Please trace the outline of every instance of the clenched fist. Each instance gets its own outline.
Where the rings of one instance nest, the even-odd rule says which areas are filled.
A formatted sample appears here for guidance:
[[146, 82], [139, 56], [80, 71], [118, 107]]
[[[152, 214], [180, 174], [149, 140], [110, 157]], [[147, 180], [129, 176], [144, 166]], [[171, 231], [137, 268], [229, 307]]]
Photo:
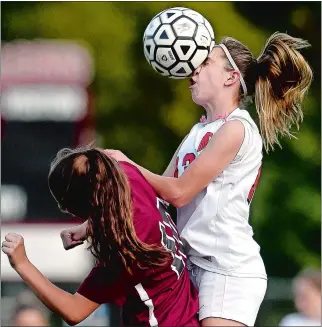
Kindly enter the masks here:
[[19, 265], [29, 260], [28, 259], [25, 251], [24, 240], [22, 236], [14, 233], [10, 233], [5, 236], [5, 241], [3, 241], [2, 246], [2, 251], [6, 254], [7, 254], [9, 261], [11, 265], [14, 269]]
[[68, 250], [73, 248], [79, 245], [83, 244], [83, 242], [86, 238], [87, 232], [86, 233], [87, 227], [87, 220], [86, 222], [78, 226], [73, 227], [62, 231], [60, 234], [65, 250]]

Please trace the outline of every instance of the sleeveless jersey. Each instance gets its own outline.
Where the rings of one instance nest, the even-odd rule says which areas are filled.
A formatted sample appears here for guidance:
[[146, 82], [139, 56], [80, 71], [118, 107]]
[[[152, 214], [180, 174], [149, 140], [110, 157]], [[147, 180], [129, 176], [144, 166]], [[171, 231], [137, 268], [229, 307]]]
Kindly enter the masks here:
[[[253, 238], [253, 230], [249, 223], [250, 204], [257, 185], [261, 170], [262, 158], [262, 139], [255, 123], [247, 111], [236, 108], [225, 120], [238, 120], [243, 123], [245, 131], [242, 145], [233, 161], [224, 169], [220, 175], [198, 194], [194, 198], [190, 203], [177, 210], [178, 215], [177, 219], [178, 227], [186, 252], [193, 263], [207, 270], [227, 275], [242, 277], [254, 277], [267, 278], [265, 268], [260, 253], [260, 248]], [[202, 152], [211, 138], [225, 122], [223, 118], [210, 123], [199, 123], [194, 126], [178, 151], [176, 175], [180, 176], [191, 162]]]

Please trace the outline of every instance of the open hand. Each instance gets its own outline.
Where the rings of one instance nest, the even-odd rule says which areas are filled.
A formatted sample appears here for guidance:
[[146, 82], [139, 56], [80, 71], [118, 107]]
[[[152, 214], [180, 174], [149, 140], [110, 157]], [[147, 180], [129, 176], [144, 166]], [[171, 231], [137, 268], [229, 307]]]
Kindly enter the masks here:
[[24, 240], [22, 236], [14, 233], [8, 233], [5, 237], [5, 241], [2, 242], [2, 251], [6, 254], [7, 254], [9, 261], [11, 265], [14, 269], [19, 265], [29, 260], [28, 259], [25, 251]]

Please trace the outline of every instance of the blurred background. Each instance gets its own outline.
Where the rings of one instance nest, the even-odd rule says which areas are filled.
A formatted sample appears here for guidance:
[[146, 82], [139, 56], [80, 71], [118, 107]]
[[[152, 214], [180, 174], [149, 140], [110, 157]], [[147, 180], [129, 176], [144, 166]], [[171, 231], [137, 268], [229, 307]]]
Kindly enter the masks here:
[[[154, 15], [167, 8], [178, 6], [188, 7], [202, 13], [212, 23], [217, 43], [223, 36], [232, 36], [246, 44], [255, 56], [259, 55], [267, 38], [275, 31], [285, 32], [308, 40], [313, 47], [303, 52], [314, 70], [314, 81], [305, 103], [305, 116], [296, 140], [283, 139], [282, 147], [265, 156], [261, 180], [252, 203], [251, 218], [256, 240], [260, 245], [269, 278], [268, 290], [257, 320], [256, 326], [276, 326], [284, 316], [299, 310], [304, 314], [303, 303], [312, 309], [320, 301], [321, 283], [309, 295], [308, 286], [301, 293], [293, 282], [295, 276], [307, 268], [317, 269], [319, 277], [321, 266], [321, 205], [320, 201], [321, 165], [321, 2], [287, 2], [2, 2], [1, 108], [2, 185], [1, 190], [1, 238], [9, 231], [24, 235], [28, 256], [53, 283], [72, 293], [91, 268], [92, 262], [85, 245], [68, 252], [64, 251], [58, 233], [67, 226], [77, 223], [59, 211], [48, 190], [47, 177], [50, 163], [59, 149], [88, 143], [94, 140], [99, 147], [120, 149], [133, 160], [156, 173], [162, 173], [182, 139], [204, 112], [191, 101], [187, 80], [172, 80], [157, 74], [147, 63], [143, 53], [142, 38], [145, 28]], [[44, 308], [31, 294], [8, 264], [8, 259], [1, 254], [1, 325], [63, 326], [63, 321]], [[102, 305], [83, 325], [113, 325], [118, 318], [114, 307]], [[249, 108], [255, 119], [254, 108]]]

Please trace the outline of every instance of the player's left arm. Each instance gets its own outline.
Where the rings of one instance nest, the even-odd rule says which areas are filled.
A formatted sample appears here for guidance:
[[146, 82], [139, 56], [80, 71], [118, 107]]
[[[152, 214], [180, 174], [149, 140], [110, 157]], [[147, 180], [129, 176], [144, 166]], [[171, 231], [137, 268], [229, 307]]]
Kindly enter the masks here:
[[57, 287], [53, 284], [45, 277], [41, 273], [29, 260], [26, 255], [23, 237], [17, 234], [11, 233], [5, 236], [5, 240], [2, 244], [2, 250], [8, 257], [11, 265], [42, 302], [44, 304], [52, 311], [58, 315], [70, 325], [75, 325], [82, 321], [98, 308], [100, 304], [94, 302], [79, 294], [80, 293], [71, 294]]
[[[167, 177], [155, 174], [131, 161], [125, 157], [128, 161], [138, 167], [148, 181], [159, 195], [165, 200], [169, 202], [176, 207], [182, 207], [188, 203], [203, 189], [213, 180], [230, 164], [237, 154], [243, 142], [245, 130], [243, 124], [237, 120], [233, 120], [227, 122], [215, 133], [202, 153], [193, 161], [179, 178]], [[116, 159], [126, 160], [121, 156], [116, 155]], [[107, 154], [113, 155], [113, 151], [107, 150]]]

